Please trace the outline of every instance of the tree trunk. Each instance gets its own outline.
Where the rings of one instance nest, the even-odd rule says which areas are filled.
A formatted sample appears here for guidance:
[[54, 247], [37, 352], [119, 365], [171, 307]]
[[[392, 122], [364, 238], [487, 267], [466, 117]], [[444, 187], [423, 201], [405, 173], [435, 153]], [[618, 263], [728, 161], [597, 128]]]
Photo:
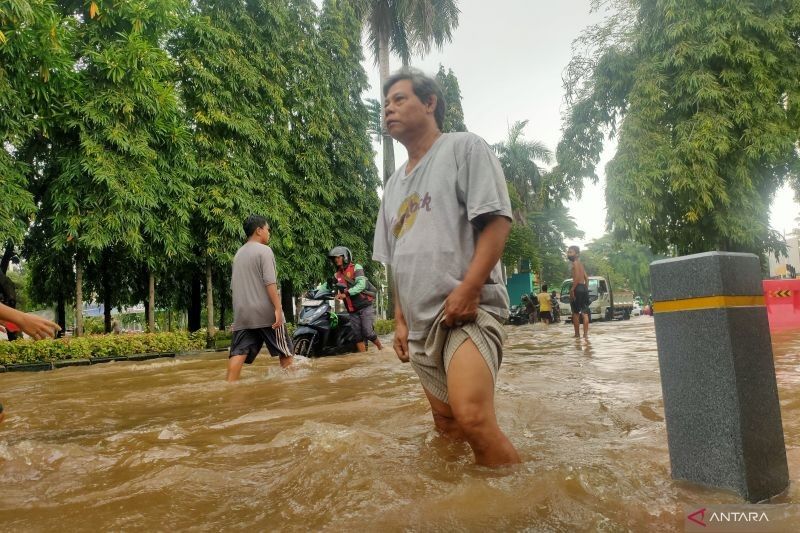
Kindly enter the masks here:
[[214, 318], [213, 295], [213, 274], [210, 259], [206, 265], [206, 300], [207, 322], [207, 347], [211, 349], [214, 345]]
[[10, 240], [6, 245], [2, 258], [0, 261], [0, 273], [6, 274], [11, 260], [14, 254], [14, 245]]
[[219, 277], [218, 292], [219, 290], [219, 307], [220, 311], [219, 322], [219, 330], [224, 332], [225, 328], [226, 321], [225, 317], [226, 309], [226, 282], [225, 275], [221, 273]]
[[293, 286], [291, 281], [285, 280], [281, 282], [281, 304], [284, 314], [284, 318], [287, 323], [295, 323], [295, 319], [293, 307]]
[[57, 301], [56, 310], [56, 321], [61, 329], [56, 336], [59, 338], [63, 337], [66, 329], [66, 319], [65, 298], [60, 296]]
[[154, 306], [155, 292], [155, 278], [152, 270], [148, 269], [148, 300], [147, 304], [148, 314], [148, 318], [147, 327], [149, 332], [154, 333], [155, 331], [155, 310]]
[[193, 273], [191, 284], [191, 295], [189, 307], [187, 311], [187, 324], [189, 332], [195, 332], [201, 328], [201, 302], [202, 298], [201, 293], [201, 280], [197, 277], [196, 273]]
[[75, 305], [75, 329], [74, 334], [77, 338], [83, 335], [83, 317], [82, 313], [83, 303], [82, 287], [83, 277], [83, 268], [77, 254], [76, 256], [76, 264], [75, 268], [76, 272], [75, 292], [76, 296]]
[[110, 292], [107, 286], [104, 289], [104, 296], [103, 300], [104, 310], [104, 332], [108, 335], [111, 331], [112, 326], [111, 321], [111, 316], [112, 304]]
[[[393, 140], [387, 131], [383, 115], [381, 115], [382, 131], [383, 161], [383, 183], [385, 186], [395, 169], [395, 164]], [[378, 102], [384, 102], [384, 97], [382, 93], [384, 84], [389, 77], [390, 70], [389, 61], [389, 40], [388, 35], [381, 35], [379, 38], [379, 55], [380, 88], [381, 94]]]
[[[384, 187], [395, 170], [395, 164], [393, 140], [389, 134], [384, 121], [384, 117], [382, 113], [381, 118], [382, 124], [383, 168], [383, 183]], [[389, 54], [389, 42], [388, 35], [381, 35], [379, 41], [379, 64], [381, 92], [380, 102], [385, 101], [382, 93], [384, 84], [390, 75]], [[394, 307], [391, 288], [392, 284], [392, 278], [390, 268], [386, 264], [387, 274], [387, 283], [389, 287], [386, 297], [386, 313], [388, 318], [394, 318]]]

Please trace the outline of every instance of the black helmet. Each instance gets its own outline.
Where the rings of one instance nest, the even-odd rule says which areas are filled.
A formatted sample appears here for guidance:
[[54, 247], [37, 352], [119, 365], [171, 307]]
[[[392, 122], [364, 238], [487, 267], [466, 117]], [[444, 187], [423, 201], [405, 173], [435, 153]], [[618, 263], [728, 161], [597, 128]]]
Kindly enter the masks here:
[[347, 266], [351, 263], [352, 259], [352, 254], [348, 247], [341, 246], [337, 246], [328, 251], [328, 256], [331, 261], [334, 262], [336, 257], [343, 256], [343, 266]]

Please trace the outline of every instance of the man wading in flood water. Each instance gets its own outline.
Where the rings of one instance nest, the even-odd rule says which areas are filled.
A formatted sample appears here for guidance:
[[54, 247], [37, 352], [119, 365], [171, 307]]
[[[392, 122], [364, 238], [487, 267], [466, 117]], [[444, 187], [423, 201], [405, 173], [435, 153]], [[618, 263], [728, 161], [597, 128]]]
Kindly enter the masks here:
[[470, 133], [441, 134], [445, 103], [436, 81], [414, 70], [403, 70], [389, 78], [383, 88], [385, 124], [391, 136], [406, 147], [410, 158], [387, 182], [377, 222], [373, 259], [392, 265], [394, 284], [396, 328], [393, 346], [401, 362], [411, 361], [431, 406], [435, 425], [444, 435], [469, 441], [478, 465], [518, 464], [520, 457], [497, 423], [494, 407], [494, 390], [506, 334], [500, 321], [507, 316], [509, 301], [499, 261], [511, 228], [511, 207], [503, 172], [491, 148], [479, 137]]
[[589, 320], [590, 312], [589, 306], [590, 304], [588, 288], [588, 278], [584, 267], [579, 258], [580, 250], [578, 246], [573, 245], [568, 248], [567, 257], [571, 263], [572, 285], [570, 291], [570, 301], [575, 337], [580, 339], [579, 326], [582, 316], [583, 328], [583, 338], [588, 339]]
[[281, 368], [292, 365], [292, 346], [287, 332], [279, 294], [277, 290], [277, 276], [274, 255], [271, 248], [267, 245], [270, 239], [270, 228], [265, 218], [257, 215], [251, 215], [244, 221], [243, 228], [248, 240], [237, 252], [233, 261], [231, 284], [234, 321], [231, 329], [233, 333], [228, 363], [227, 382], [236, 382], [239, 378], [244, 363], [250, 364], [255, 360], [264, 342], [272, 356], [279, 356]]

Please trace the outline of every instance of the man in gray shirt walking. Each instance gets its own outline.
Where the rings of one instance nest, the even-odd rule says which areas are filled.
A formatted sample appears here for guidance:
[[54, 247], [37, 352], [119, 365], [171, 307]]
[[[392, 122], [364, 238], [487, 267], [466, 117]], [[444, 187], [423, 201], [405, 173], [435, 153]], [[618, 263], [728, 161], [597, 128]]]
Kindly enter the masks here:
[[386, 185], [376, 226], [373, 259], [391, 265], [394, 281], [396, 331], [393, 345], [400, 361], [412, 363], [431, 406], [436, 427], [445, 435], [468, 440], [479, 465], [497, 465], [517, 463], [521, 460], [510, 441], [499, 428], [494, 409], [494, 390], [506, 334], [500, 322], [507, 316], [509, 302], [500, 261], [511, 226], [511, 207], [503, 171], [491, 148], [479, 136], [469, 133], [441, 134], [445, 105], [442, 93], [436, 82], [416, 70], [404, 70], [390, 77], [383, 88], [385, 124], [391, 136], [406, 147], [410, 159], [394, 173]]
[[265, 218], [257, 215], [251, 215], [244, 222], [243, 227], [248, 240], [237, 252], [234, 258], [231, 284], [234, 318], [232, 329], [233, 333], [228, 364], [227, 382], [238, 381], [244, 363], [251, 364], [255, 359], [264, 343], [272, 356], [278, 356], [282, 367], [287, 367], [292, 364], [292, 346], [285, 326], [285, 322], [277, 287], [277, 277], [274, 254], [268, 244], [270, 237], [270, 228]]

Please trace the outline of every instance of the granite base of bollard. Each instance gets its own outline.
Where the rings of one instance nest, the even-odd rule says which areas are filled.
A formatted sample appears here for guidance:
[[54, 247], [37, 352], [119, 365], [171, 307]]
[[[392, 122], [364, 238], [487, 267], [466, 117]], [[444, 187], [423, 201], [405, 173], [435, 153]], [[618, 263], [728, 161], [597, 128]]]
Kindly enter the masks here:
[[768, 322], [761, 291], [760, 262], [755, 255], [713, 252], [655, 262], [651, 267], [656, 333], [670, 457], [673, 478], [734, 491], [750, 502], [764, 501], [784, 491], [789, 483], [787, 462]]

